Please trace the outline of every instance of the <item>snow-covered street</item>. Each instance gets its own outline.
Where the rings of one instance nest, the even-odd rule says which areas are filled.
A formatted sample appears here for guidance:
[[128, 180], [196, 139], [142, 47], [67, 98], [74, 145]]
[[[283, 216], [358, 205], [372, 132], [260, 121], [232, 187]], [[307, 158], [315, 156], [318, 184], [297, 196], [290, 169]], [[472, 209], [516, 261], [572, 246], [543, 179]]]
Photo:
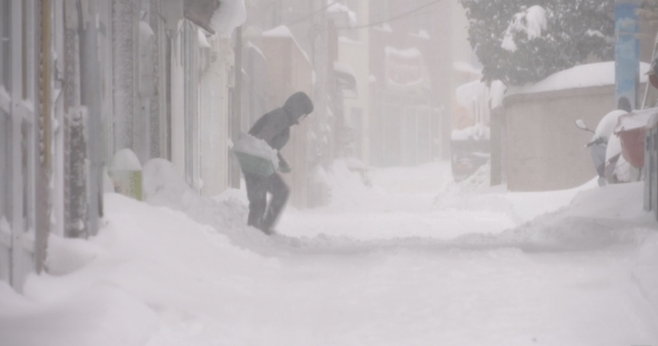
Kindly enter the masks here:
[[[280, 234], [271, 238], [243, 225], [246, 214], [244, 191], [231, 191], [213, 200], [198, 197], [173, 176], [163, 161], [144, 168], [153, 185], [145, 187], [150, 205], [113, 194], [106, 195], [106, 225], [92, 241], [52, 238], [47, 262], [51, 273], [28, 278], [23, 297], [13, 293], [5, 283], [0, 283], [0, 345], [425, 345], [658, 345], [658, 236], [655, 223], [641, 211], [641, 186], [632, 184], [600, 189], [588, 185], [575, 190], [537, 193], [509, 193], [499, 188], [481, 188], [481, 176], [456, 184], [451, 181], [449, 163], [438, 163], [415, 167], [372, 170], [364, 179], [338, 163], [330, 174], [334, 194], [330, 206], [307, 210], [288, 208], [277, 228]], [[607, 189], [614, 189], [615, 201], [605, 201]]]

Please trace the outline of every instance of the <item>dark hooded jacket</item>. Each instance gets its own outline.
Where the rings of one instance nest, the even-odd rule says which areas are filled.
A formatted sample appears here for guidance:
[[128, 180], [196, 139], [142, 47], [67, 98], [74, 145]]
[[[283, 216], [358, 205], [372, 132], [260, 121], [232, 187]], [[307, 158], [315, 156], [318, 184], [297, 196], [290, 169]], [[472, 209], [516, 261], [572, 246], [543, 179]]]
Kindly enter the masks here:
[[263, 140], [274, 149], [281, 150], [287, 143], [290, 137], [290, 127], [298, 123], [302, 117], [311, 113], [314, 108], [312, 101], [304, 92], [298, 92], [289, 97], [282, 108], [278, 108], [262, 116], [252, 127], [249, 132], [253, 136]]

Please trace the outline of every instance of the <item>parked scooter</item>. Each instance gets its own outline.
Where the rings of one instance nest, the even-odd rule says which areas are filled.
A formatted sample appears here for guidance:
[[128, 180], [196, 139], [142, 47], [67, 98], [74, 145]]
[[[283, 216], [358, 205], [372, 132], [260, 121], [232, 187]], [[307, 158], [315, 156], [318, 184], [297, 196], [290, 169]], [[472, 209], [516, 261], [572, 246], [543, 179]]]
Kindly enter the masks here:
[[614, 132], [620, 116], [629, 113], [623, 110], [615, 110], [605, 115], [599, 123], [595, 131], [589, 129], [585, 123], [580, 119], [575, 121], [576, 126], [585, 131], [592, 132], [593, 136], [591, 141], [584, 146], [589, 148], [593, 163], [599, 177], [598, 182], [599, 186], [630, 181], [630, 166], [620, 153], [622, 152], [620, 139]]

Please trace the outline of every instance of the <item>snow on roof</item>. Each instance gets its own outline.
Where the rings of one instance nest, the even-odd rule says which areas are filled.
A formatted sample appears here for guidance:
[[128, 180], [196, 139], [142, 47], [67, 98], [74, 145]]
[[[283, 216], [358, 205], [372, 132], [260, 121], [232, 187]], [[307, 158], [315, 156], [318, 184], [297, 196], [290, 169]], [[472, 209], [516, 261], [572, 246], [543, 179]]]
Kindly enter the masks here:
[[422, 56], [422, 53], [416, 48], [412, 48], [403, 50], [399, 50], [395, 48], [386, 45], [385, 50], [386, 54], [393, 54], [407, 58], [414, 58]]
[[343, 12], [347, 14], [348, 15], [349, 23], [350, 26], [355, 26], [358, 22], [358, 15], [347, 6], [343, 4], [336, 2], [332, 3], [327, 9], [328, 12], [333, 12], [335, 13], [339, 12]]
[[355, 40], [349, 38], [344, 36], [340, 36], [338, 39], [340, 43], [356, 44], [360, 45], [364, 44], [362, 42]]
[[310, 59], [307, 53], [303, 50], [298, 42], [288, 27], [284, 25], [279, 26], [274, 28], [270, 30], [263, 32], [262, 35], [263, 37], [284, 38], [291, 38], [310, 65], [311, 63]]
[[425, 30], [421, 29], [417, 32], [419, 33], [410, 33], [409, 36], [417, 38], [426, 39], [428, 40], [432, 38], [430, 37], [429, 33]]
[[457, 61], [453, 63], [453, 69], [456, 71], [469, 73], [477, 75], [481, 75], [482, 71], [478, 69], [477, 69], [471, 64], [467, 62], [459, 61]]
[[388, 23], [384, 23], [380, 26], [374, 26], [373, 29], [376, 30], [386, 32], [391, 32], [393, 31], [391, 27]]
[[246, 20], [247, 14], [244, 0], [222, 0], [221, 4], [215, 13], [214, 13], [210, 22], [210, 27], [216, 31], [217, 35], [224, 37], [230, 36], [230, 35], [235, 28], [243, 24]]
[[280, 25], [272, 29], [262, 32], [262, 36], [267, 37], [289, 37], [294, 39], [294, 37], [292, 33], [288, 27], [284, 25]]
[[249, 48], [254, 50], [256, 52], [263, 57], [263, 59], [267, 60], [267, 58], [259, 47], [255, 45], [250, 41], [249, 41], [245, 44], [245, 48]]
[[[580, 65], [554, 74], [537, 83], [519, 87], [508, 87], [507, 95], [536, 93], [559, 90], [583, 88], [599, 86], [615, 85], [615, 61], [604, 62]], [[650, 64], [642, 62], [640, 65], [640, 82], [644, 84], [647, 80], [646, 72], [649, 70]]]
[[334, 60], [333, 66], [334, 64], [334, 69], [335, 71], [351, 75], [356, 79], [356, 75], [353, 69], [350, 65], [343, 63], [335, 61]]

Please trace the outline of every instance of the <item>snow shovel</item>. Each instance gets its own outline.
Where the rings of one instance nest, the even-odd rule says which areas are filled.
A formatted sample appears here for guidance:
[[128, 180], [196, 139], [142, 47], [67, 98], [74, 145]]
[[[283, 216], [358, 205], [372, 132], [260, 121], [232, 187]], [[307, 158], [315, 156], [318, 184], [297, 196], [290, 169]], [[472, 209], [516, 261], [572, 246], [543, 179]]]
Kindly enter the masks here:
[[278, 161], [276, 151], [270, 147], [262, 140], [256, 138], [248, 134], [243, 133], [234, 144], [232, 150], [239, 162], [241, 169], [245, 172], [267, 177], [271, 175], [275, 172]]

